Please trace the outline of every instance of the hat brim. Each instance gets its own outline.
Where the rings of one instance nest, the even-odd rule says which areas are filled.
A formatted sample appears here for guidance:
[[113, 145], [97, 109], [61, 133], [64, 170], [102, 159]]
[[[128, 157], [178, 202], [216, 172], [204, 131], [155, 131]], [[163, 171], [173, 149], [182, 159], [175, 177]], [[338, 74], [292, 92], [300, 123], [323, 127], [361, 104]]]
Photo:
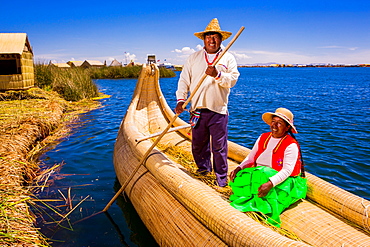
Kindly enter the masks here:
[[213, 30], [215, 31], [211, 30], [206, 30], [208, 31], [205, 31], [194, 33], [195, 36], [200, 39], [204, 40], [204, 34], [209, 32], [213, 32], [220, 33], [222, 37], [222, 41], [223, 41], [229, 38], [232, 34], [231, 32], [225, 31]]
[[263, 114], [262, 117], [263, 120], [266, 124], [271, 125], [272, 119], [275, 115], [276, 116], [282, 119], [292, 127], [292, 132], [296, 134], [298, 132], [296, 128], [293, 124], [291, 124], [288, 118], [287, 118], [283, 115], [278, 114], [270, 112], [267, 112]]

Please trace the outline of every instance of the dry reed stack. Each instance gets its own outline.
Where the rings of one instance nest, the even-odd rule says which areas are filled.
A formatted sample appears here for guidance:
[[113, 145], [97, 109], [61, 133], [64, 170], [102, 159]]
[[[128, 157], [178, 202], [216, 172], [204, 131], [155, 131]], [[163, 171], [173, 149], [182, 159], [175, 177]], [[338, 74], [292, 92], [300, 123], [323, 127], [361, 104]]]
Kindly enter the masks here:
[[13, 92], [0, 94], [2, 101], [0, 101], [0, 123], [2, 127], [0, 130], [0, 201], [1, 208], [0, 219], [0, 246], [38, 246], [46, 242], [40, 235], [34, 225], [34, 218], [28, 207], [27, 202], [30, 200], [31, 192], [25, 185], [32, 181], [38, 168], [37, 164], [30, 161], [32, 154], [31, 150], [46, 137], [60, 124], [65, 106], [59, 102], [45, 99], [39, 94], [41, 91], [34, 89], [31, 93], [23, 92]]

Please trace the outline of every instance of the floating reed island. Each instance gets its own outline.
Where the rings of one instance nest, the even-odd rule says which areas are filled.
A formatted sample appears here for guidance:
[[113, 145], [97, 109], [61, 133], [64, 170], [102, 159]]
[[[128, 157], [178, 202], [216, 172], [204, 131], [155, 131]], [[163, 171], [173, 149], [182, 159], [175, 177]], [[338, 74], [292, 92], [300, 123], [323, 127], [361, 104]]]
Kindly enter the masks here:
[[32, 161], [32, 156], [38, 148], [38, 144], [53, 132], [59, 125], [62, 120], [62, 115], [66, 108], [66, 104], [60, 101], [50, 99], [42, 90], [33, 89], [26, 91], [17, 91], [1, 93], [0, 110], [0, 123], [2, 127], [0, 131], [0, 198], [1, 202], [0, 225], [0, 246], [32, 246], [45, 245], [46, 241], [38, 232], [34, 225], [34, 218], [29, 209], [28, 203], [32, 200], [32, 192], [31, 188], [24, 185], [31, 184], [38, 171], [38, 165]]
[[85, 112], [98, 106], [96, 102], [84, 102], [72, 103], [67, 101], [62, 98], [55, 92], [47, 92], [38, 88], [33, 88], [26, 91], [8, 91], [0, 93], [0, 210], [0, 246], [48, 246], [47, 239], [39, 233], [35, 225], [35, 217], [30, 209], [36, 199], [33, 192], [35, 188], [32, 183], [39, 173], [39, 165], [37, 161], [38, 154], [48, 145], [67, 135], [71, 129], [68, 124], [77, 121], [79, 113]]

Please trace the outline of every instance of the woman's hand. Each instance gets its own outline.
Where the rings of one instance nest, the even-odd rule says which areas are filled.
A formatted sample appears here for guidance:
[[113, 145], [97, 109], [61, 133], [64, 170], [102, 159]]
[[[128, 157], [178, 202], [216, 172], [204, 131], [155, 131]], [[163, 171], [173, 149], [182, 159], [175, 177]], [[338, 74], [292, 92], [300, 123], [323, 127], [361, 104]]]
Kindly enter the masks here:
[[238, 167], [232, 171], [229, 176], [230, 180], [233, 182], [236, 176], [236, 175], [241, 169], [242, 168]]
[[273, 186], [272, 182], [269, 179], [269, 181], [261, 185], [258, 190], [258, 197], [262, 197], [266, 196]]

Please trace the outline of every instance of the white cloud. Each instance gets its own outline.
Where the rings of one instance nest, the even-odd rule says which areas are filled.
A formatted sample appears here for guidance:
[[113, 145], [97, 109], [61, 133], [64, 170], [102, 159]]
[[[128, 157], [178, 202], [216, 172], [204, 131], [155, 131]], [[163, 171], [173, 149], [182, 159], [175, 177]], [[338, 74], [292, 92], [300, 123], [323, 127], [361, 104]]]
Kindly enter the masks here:
[[324, 49], [341, 49], [354, 51], [358, 49], [358, 47], [351, 47], [339, 46], [333, 45], [331, 46], [325, 46], [319, 47], [317, 48]]
[[229, 51], [230, 53], [234, 55], [235, 59], [238, 61], [240, 61], [244, 59], [250, 59], [251, 57], [244, 53], [240, 53], [236, 51]]
[[195, 52], [195, 50], [189, 47], [184, 47], [181, 49], [176, 49], [173, 51], [171, 52], [175, 52], [178, 53], [182, 55], [189, 55]]
[[125, 60], [129, 61], [127, 62], [135, 61], [136, 57], [136, 55], [135, 54], [131, 54], [128, 52], [126, 53], [125, 51], [125, 55], [123, 56], [125, 56]]
[[196, 46], [196, 48], [198, 51], [203, 49], [203, 46], [199, 44]]
[[167, 59], [170, 60], [174, 63], [181, 64], [183, 64], [189, 56], [198, 50], [202, 49], [202, 46], [198, 45], [197, 45], [195, 49], [188, 47], [184, 47], [180, 49], [176, 49], [170, 52], [172, 52], [176, 54], [176, 56], [171, 59]]

